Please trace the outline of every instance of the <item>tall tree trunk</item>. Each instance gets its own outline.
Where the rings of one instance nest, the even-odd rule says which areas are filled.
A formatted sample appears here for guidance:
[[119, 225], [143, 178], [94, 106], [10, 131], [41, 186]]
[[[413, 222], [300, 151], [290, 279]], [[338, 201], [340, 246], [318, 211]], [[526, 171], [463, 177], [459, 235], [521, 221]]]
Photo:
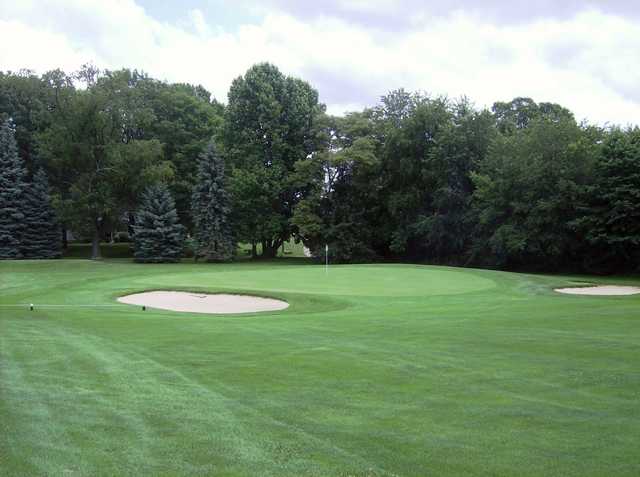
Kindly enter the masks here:
[[267, 258], [274, 258], [277, 256], [277, 252], [281, 242], [278, 240], [270, 241], [272, 240], [263, 240], [263, 248], [262, 257]]
[[284, 240], [280, 238], [274, 240], [272, 244], [273, 258], [277, 257], [278, 250], [282, 247], [282, 251], [284, 256]]
[[135, 217], [133, 213], [129, 212], [128, 214], [128, 218], [127, 231], [130, 237], [133, 237], [134, 233], [134, 230], [133, 226], [135, 225]]
[[253, 259], [257, 258], [257, 245], [255, 241], [255, 239], [252, 243], [251, 255]]
[[100, 246], [101, 234], [101, 230], [102, 228], [100, 224], [100, 220], [98, 219], [95, 224], [94, 232], [92, 242], [92, 249], [91, 260], [98, 260], [102, 259]]
[[67, 250], [68, 248], [68, 243], [67, 230], [65, 226], [62, 226], [61, 231], [62, 246], [64, 250]]

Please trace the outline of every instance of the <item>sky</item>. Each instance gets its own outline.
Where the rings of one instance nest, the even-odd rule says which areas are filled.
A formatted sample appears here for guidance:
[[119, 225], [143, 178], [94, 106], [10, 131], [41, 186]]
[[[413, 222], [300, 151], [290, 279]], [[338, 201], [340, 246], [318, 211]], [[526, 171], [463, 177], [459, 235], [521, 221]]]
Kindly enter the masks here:
[[573, 111], [577, 119], [596, 124], [640, 124], [640, 2], [625, 0], [584, 1], [580, 0], [503, 0], [329, 0], [325, 1], [261, 0], [0, 0], [0, 70], [30, 69], [40, 73], [59, 67], [71, 73], [87, 62], [102, 68], [137, 68], [158, 79], [204, 85], [218, 100], [225, 102], [231, 81], [245, 72], [252, 64], [267, 61], [277, 65], [284, 73], [302, 78], [316, 88], [330, 113], [339, 114], [377, 104], [381, 95], [398, 88], [457, 98], [467, 95], [479, 108], [524, 95], [539, 101], [557, 102]]

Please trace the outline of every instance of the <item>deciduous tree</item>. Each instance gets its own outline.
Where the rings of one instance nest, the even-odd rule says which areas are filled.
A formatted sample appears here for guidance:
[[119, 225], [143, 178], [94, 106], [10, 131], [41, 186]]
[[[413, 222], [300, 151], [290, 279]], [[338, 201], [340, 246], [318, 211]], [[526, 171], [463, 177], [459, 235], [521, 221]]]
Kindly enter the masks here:
[[274, 256], [281, 244], [291, 236], [294, 231], [291, 220], [295, 206], [302, 197], [301, 192], [292, 181], [296, 162], [305, 158], [315, 150], [315, 136], [314, 123], [324, 107], [318, 104], [318, 94], [309, 84], [301, 80], [285, 76], [273, 65], [264, 63], [253, 66], [241, 77], [235, 79], [231, 85], [225, 117], [224, 139], [225, 153], [232, 167], [234, 208], [238, 222], [239, 239], [253, 244], [260, 242], [264, 256]]

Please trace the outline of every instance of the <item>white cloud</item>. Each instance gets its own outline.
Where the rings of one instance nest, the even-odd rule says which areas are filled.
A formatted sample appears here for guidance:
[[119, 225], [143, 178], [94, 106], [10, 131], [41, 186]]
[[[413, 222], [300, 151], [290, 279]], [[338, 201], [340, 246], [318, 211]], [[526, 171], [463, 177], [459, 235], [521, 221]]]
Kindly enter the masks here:
[[[135, 67], [163, 79], [204, 84], [218, 99], [225, 100], [230, 81], [258, 61], [271, 61], [287, 73], [301, 76], [319, 89], [322, 99], [334, 113], [374, 104], [380, 95], [399, 87], [458, 97], [465, 94], [481, 106], [519, 96], [532, 96], [535, 100], [558, 102], [574, 111], [578, 119], [586, 118], [593, 122], [639, 123], [640, 117], [640, 67], [635, 60], [640, 49], [640, 23], [632, 17], [626, 18], [593, 10], [586, 10], [564, 19], [541, 19], [526, 23], [493, 23], [479, 17], [459, 12], [423, 21], [406, 31], [384, 31], [325, 15], [303, 19], [275, 10], [265, 14], [258, 23], [242, 25], [232, 32], [222, 30], [215, 22], [214, 16], [198, 10], [185, 11], [185, 17], [168, 23], [156, 20], [132, 0], [50, 0], [37, 2], [0, 0], [0, 42], [11, 47], [0, 50], [0, 68], [14, 70], [25, 67], [41, 72], [57, 67], [72, 71], [89, 60], [104, 68]], [[354, 0], [345, 5], [355, 11], [370, 10], [371, 3]], [[393, 7], [391, 0], [381, 0], [375, 3], [384, 10]]]
[[189, 17], [194, 29], [200, 36], [205, 37], [210, 35], [213, 33], [213, 29], [211, 27], [206, 21], [205, 17], [203, 13], [200, 9], [193, 9], [188, 12]]
[[96, 53], [86, 48], [76, 48], [71, 45], [67, 36], [59, 32], [36, 29], [22, 22], [0, 19], [0, 40], [5, 46], [0, 52], [0, 68], [15, 70], [23, 68], [45, 71], [58, 68], [73, 70], [83, 63], [89, 61]]

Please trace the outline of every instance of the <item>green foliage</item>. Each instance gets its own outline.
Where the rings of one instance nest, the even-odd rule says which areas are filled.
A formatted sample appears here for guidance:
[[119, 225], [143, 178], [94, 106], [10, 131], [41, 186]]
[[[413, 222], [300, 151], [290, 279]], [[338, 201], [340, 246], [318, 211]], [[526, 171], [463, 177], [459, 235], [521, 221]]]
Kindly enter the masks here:
[[25, 170], [22, 162], [18, 155], [17, 147], [14, 135], [14, 130], [10, 121], [6, 120], [0, 124], [0, 259], [22, 258], [21, 245], [25, 228], [24, 219], [25, 200], [24, 196], [25, 182]]
[[234, 170], [230, 180], [233, 202], [232, 201], [234, 232], [239, 241], [251, 243], [260, 243], [265, 247], [263, 255], [267, 256], [278, 249], [279, 235], [289, 227], [288, 219], [284, 214], [274, 213], [274, 206], [279, 207], [280, 201], [280, 180], [279, 172], [271, 168], [253, 167]]
[[167, 84], [147, 78], [138, 85], [145, 102], [150, 105], [154, 120], [144, 128], [145, 138], [155, 139], [161, 143], [164, 159], [171, 164], [174, 174], [170, 181], [170, 185], [181, 221], [185, 225], [191, 227], [192, 223], [191, 210], [191, 195], [196, 173], [197, 158], [214, 136], [218, 136], [222, 127], [223, 107], [220, 103], [210, 99], [210, 93], [203, 88], [182, 84]]
[[329, 141], [325, 151], [297, 164], [301, 175], [313, 175], [311, 193], [296, 210], [294, 220], [300, 235], [311, 250], [321, 252], [324, 243], [330, 243], [338, 261], [365, 261], [381, 257], [395, 257], [449, 262], [462, 261], [469, 245], [472, 223], [469, 212], [469, 201], [473, 189], [469, 173], [483, 159], [494, 130], [493, 120], [489, 112], [475, 112], [465, 100], [453, 104], [441, 98], [433, 99], [399, 90], [388, 94], [378, 108], [331, 121], [326, 126]]
[[192, 197], [192, 213], [194, 224], [194, 238], [196, 244], [194, 254], [196, 260], [202, 258], [208, 262], [217, 261], [226, 261], [232, 258], [235, 247], [233, 239], [230, 220], [231, 208], [229, 195], [226, 190], [224, 160], [217, 154], [214, 143], [210, 143], [207, 148], [199, 157], [197, 175]]
[[404, 105], [404, 112], [398, 113], [387, 106], [398, 102], [388, 100], [381, 106], [379, 114], [386, 131], [383, 151], [384, 177], [383, 194], [388, 205], [390, 249], [396, 255], [427, 259], [436, 262], [459, 263], [467, 250], [470, 234], [469, 202], [473, 187], [468, 174], [483, 160], [493, 133], [493, 120], [487, 112], [475, 112], [466, 99], [454, 104], [443, 98], [432, 98], [413, 94]]
[[21, 70], [15, 73], [0, 73], [0, 121], [10, 118], [14, 125], [18, 154], [29, 169], [34, 170], [37, 165], [37, 147], [36, 134], [47, 127], [49, 123], [51, 104], [50, 91], [47, 80], [54, 75], [53, 71], [45, 77], [38, 77], [30, 70]]
[[126, 212], [134, 209], [143, 190], [150, 184], [162, 182], [168, 183], [175, 177], [175, 170], [173, 164], [163, 158], [162, 145], [156, 138], [151, 140], [137, 140], [126, 143], [113, 143], [108, 148], [108, 162], [111, 172], [104, 178], [109, 182], [110, 193], [116, 200], [117, 208], [116, 213]]
[[[231, 216], [222, 222], [233, 223], [234, 239], [251, 247], [253, 256], [275, 257], [280, 246], [288, 240], [302, 240], [315, 256], [323, 255], [324, 244], [329, 244], [335, 261], [405, 260], [511, 268], [582, 268], [599, 271], [637, 269], [638, 255], [636, 156], [636, 130], [603, 130], [576, 123], [572, 113], [556, 103], [537, 103], [527, 96], [493, 104], [492, 110], [477, 110], [465, 97], [457, 101], [399, 89], [384, 96], [377, 106], [336, 119], [325, 114], [316, 91], [306, 82], [282, 74], [273, 64], [256, 64], [232, 82], [226, 108], [200, 86], [162, 83], [136, 70], [101, 71], [88, 65], [70, 76], [57, 69], [39, 77], [29, 71], [0, 73], [0, 119], [13, 119], [18, 152], [30, 177], [42, 166], [52, 186], [52, 200], [62, 227], [79, 236], [93, 237], [93, 257], [100, 257], [99, 240], [132, 227], [134, 211], [146, 186], [164, 181], [174, 196], [180, 222], [197, 234], [203, 222], [191, 215], [199, 155], [212, 140], [222, 145], [228, 177], [223, 189], [231, 195]], [[210, 260], [228, 257], [231, 245], [223, 245], [224, 254], [211, 253], [220, 241], [201, 238]], [[21, 207], [12, 207], [15, 230], [1, 240], [17, 240]], [[210, 236], [230, 236], [226, 225], [207, 225]]]
[[615, 128], [606, 134], [600, 153], [597, 157], [593, 174], [593, 181], [581, 189], [580, 198], [581, 206], [577, 217], [571, 224], [591, 247], [590, 253], [584, 256], [584, 265], [586, 269], [594, 271], [638, 270], [640, 266], [640, 130], [635, 128], [624, 131]]
[[552, 121], [547, 118], [534, 119], [527, 127], [508, 135], [500, 135], [492, 143], [486, 158], [472, 176], [475, 186], [473, 207], [479, 219], [474, 242], [473, 259], [481, 264], [502, 267], [534, 266], [541, 263], [545, 268], [570, 265], [574, 258], [574, 252], [580, 243], [568, 223], [576, 216], [576, 203], [581, 185], [587, 183], [591, 175], [593, 146], [572, 119], [564, 119], [558, 122]]
[[162, 184], [158, 184], [147, 188], [142, 197], [142, 203], [136, 214], [136, 224], [134, 228], [134, 253], [135, 261], [148, 263], [175, 262], [179, 261], [183, 254], [184, 238], [184, 228], [179, 223], [174, 201], [167, 186]]
[[144, 131], [153, 120], [152, 110], [136, 93], [135, 84], [141, 80], [138, 74], [125, 70], [100, 74], [88, 67], [77, 74], [86, 82], [86, 89], [72, 92], [68, 101], [55, 110], [52, 125], [38, 137], [41, 155], [51, 170], [57, 171], [56, 177], [59, 210], [64, 224], [78, 231], [90, 230], [95, 244], [93, 258], [99, 258], [99, 242], [103, 234], [116, 226], [123, 214], [134, 209], [141, 193], [147, 185], [162, 180], [170, 180], [173, 175], [173, 166], [163, 158], [161, 142], [144, 138]]
[[329, 245], [331, 262], [365, 262], [376, 258], [375, 245], [376, 239], [373, 225], [379, 208], [371, 195], [371, 185], [377, 178], [380, 164], [376, 154], [376, 143], [371, 134], [371, 124], [369, 118], [359, 113], [352, 113], [343, 118], [330, 118], [325, 125], [328, 139], [327, 151], [298, 162], [296, 166], [299, 181], [308, 180], [307, 195], [296, 208], [292, 223], [298, 228], [298, 234], [314, 256], [324, 260], [325, 244]]
[[305, 158], [315, 150], [315, 121], [322, 108], [318, 103], [318, 93], [305, 82], [285, 76], [273, 65], [265, 63], [253, 66], [241, 77], [234, 79], [229, 94], [229, 100], [225, 115], [224, 138], [225, 152], [232, 168], [232, 191], [238, 239], [254, 244], [258, 242], [262, 244], [263, 256], [274, 256], [282, 242], [288, 240], [293, 231], [291, 220], [295, 206], [300, 200], [302, 192], [293, 179], [296, 162]]
[[558, 122], [564, 120], [574, 121], [574, 115], [566, 108], [554, 103], [536, 103], [531, 98], [519, 97], [507, 102], [495, 102], [492, 109], [498, 129], [503, 133], [510, 134], [520, 129], [526, 128], [533, 119], [544, 118], [552, 122]]
[[52, 206], [47, 177], [43, 169], [39, 169], [33, 177], [33, 181], [26, 186], [24, 196], [25, 200], [24, 209], [24, 232], [22, 238], [22, 250], [24, 258], [35, 258], [42, 259], [59, 258], [61, 254], [61, 231]]

